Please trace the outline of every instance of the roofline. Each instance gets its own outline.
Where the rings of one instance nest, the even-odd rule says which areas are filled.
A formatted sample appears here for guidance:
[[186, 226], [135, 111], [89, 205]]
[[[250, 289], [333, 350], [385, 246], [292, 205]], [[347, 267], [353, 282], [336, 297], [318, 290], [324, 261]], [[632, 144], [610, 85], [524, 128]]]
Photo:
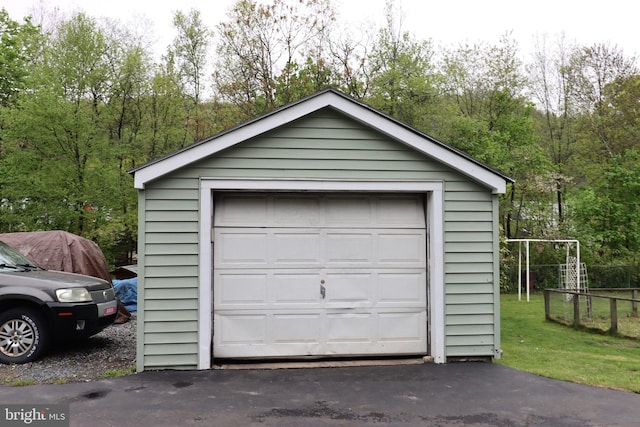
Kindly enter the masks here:
[[[442, 141], [403, 122], [391, 116], [384, 112], [374, 108], [367, 104], [335, 89], [334, 90], [337, 94], [342, 96], [379, 115], [412, 132], [439, 145], [444, 148], [450, 150], [459, 155], [500, 176], [510, 183], [515, 183], [515, 179], [501, 171], [486, 164], [463, 151]], [[398, 138], [393, 135], [387, 135], [394, 139]], [[368, 122], [367, 124], [371, 126]]]
[[514, 179], [496, 169], [492, 168], [467, 154], [424, 133], [380, 111], [333, 88], [328, 88], [321, 91], [281, 107], [205, 139], [194, 143], [177, 151], [146, 163], [129, 171], [134, 177], [134, 188], [144, 189], [146, 183], [184, 166], [283, 125], [326, 107], [332, 108], [422, 153], [439, 160], [461, 173], [490, 187], [494, 193], [504, 193], [506, 189], [506, 182], [513, 183]]
[[211, 136], [188, 145], [180, 149], [155, 159], [149, 161], [127, 171], [129, 174], [133, 174], [139, 170], [179, 154], [182, 152], [187, 151], [198, 145], [203, 144], [244, 127], [252, 125], [254, 123], [259, 121], [268, 116], [277, 114], [281, 111], [292, 108], [308, 99], [328, 91], [340, 92], [335, 89], [329, 88], [312, 94], [263, 114], [257, 116], [230, 128], [219, 132]]

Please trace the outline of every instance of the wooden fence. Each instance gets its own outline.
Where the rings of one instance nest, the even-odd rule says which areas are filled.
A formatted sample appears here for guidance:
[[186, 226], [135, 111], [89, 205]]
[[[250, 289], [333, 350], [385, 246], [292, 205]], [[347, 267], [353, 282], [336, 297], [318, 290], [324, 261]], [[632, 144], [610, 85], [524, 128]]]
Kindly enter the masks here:
[[[600, 289], [593, 289], [587, 292], [548, 288], [544, 290], [545, 312], [545, 319], [577, 328], [595, 329], [604, 332], [622, 335], [632, 338], [640, 338], [640, 318], [638, 314], [638, 294], [640, 289], [636, 288]], [[627, 293], [630, 297], [622, 296]]]

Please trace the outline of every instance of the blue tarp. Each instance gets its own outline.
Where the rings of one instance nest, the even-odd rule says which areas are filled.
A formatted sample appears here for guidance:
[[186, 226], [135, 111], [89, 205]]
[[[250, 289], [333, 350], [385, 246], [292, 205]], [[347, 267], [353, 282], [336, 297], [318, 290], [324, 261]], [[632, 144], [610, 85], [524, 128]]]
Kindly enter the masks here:
[[112, 282], [116, 293], [119, 299], [125, 307], [129, 312], [137, 312], [137, 277], [133, 278], [120, 280], [113, 280]]

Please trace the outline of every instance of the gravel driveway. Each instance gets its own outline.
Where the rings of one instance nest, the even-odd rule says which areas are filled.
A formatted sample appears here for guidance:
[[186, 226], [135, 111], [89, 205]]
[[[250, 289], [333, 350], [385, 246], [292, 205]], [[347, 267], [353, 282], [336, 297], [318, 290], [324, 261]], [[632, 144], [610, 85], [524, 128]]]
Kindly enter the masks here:
[[64, 346], [52, 347], [49, 352], [40, 359], [34, 362], [20, 365], [8, 365], [0, 364], [0, 385], [20, 385], [86, 382], [126, 372], [134, 372], [136, 360], [136, 314], [132, 313], [131, 319], [123, 324], [114, 324], [98, 334], [88, 339]]

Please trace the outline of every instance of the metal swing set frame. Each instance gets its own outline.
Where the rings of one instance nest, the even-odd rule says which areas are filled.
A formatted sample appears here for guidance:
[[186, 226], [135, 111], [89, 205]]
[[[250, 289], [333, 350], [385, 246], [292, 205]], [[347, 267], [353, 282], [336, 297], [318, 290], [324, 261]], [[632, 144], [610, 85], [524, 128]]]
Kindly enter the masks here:
[[569, 271], [571, 246], [574, 244], [576, 245], [576, 260], [575, 265], [577, 270], [575, 276], [575, 288], [578, 292], [582, 289], [581, 282], [581, 277], [580, 270], [581, 266], [580, 257], [580, 243], [578, 240], [566, 239], [507, 239], [507, 242], [518, 242], [518, 300], [522, 300], [522, 245], [524, 242], [525, 250], [525, 255], [526, 281], [525, 286], [527, 303], [530, 299], [530, 243], [544, 243], [565, 244], [567, 252], [566, 259], [566, 269]]

